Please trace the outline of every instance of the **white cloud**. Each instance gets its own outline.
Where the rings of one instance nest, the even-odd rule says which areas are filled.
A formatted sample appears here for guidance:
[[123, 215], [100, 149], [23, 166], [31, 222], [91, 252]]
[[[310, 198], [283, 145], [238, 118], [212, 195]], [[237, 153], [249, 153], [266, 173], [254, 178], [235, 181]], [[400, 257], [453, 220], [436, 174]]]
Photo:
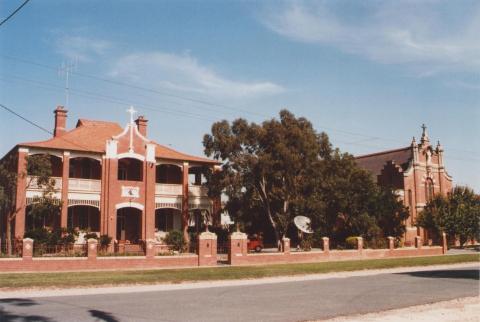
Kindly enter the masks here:
[[[296, 41], [332, 46], [348, 53], [362, 56], [371, 60], [387, 64], [407, 64], [415, 68], [419, 75], [424, 77], [446, 70], [480, 70], [480, 4], [473, 2], [473, 8], [463, 11], [461, 17], [455, 17], [459, 12], [450, 13], [447, 4], [453, 4], [440, 1], [412, 2], [404, 1], [356, 3], [358, 12], [346, 11], [346, 6], [333, 1], [331, 2], [291, 2], [279, 8], [271, 8], [259, 19], [272, 31]], [[353, 1], [349, 5], [356, 5]]]
[[106, 54], [107, 50], [111, 48], [111, 43], [107, 41], [98, 39], [79, 36], [65, 35], [61, 35], [55, 39], [55, 47], [56, 51], [70, 60], [77, 60], [81, 62], [88, 62], [93, 61], [95, 57]]
[[205, 95], [213, 97], [226, 98], [230, 97], [235, 98], [243, 97], [242, 98], [280, 93], [284, 90], [282, 86], [269, 81], [250, 81], [252, 82], [232, 80], [220, 75], [213, 69], [200, 64], [195, 58], [188, 54], [178, 55], [157, 51], [153, 52], [145, 52], [130, 54], [120, 58], [115, 62], [111, 72], [111, 76], [122, 78], [126, 78], [130, 81], [149, 85], [151, 87], [156, 87], [165, 88], [180, 92], [191, 92]]

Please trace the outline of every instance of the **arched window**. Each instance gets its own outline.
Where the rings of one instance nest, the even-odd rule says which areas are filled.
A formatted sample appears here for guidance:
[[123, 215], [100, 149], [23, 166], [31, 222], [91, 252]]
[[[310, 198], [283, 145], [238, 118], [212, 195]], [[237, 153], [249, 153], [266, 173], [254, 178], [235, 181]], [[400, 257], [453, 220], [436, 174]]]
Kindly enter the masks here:
[[130, 158], [123, 158], [118, 161], [118, 180], [141, 181], [143, 180], [143, 162], [136, 159]]
[[156, 183], [175, 184], [181, 184], [182, 182], [183, 176], [181, 168], [175, 165], [167, 164], [161, 164], [163, 165], [158, 165], [156, 168]]
[[431, 178], [427, 178], [425, 182], [425, 188], [426, 202], [430, 202], [433, 198], [434, 194], [434, 188], [433, 181]]

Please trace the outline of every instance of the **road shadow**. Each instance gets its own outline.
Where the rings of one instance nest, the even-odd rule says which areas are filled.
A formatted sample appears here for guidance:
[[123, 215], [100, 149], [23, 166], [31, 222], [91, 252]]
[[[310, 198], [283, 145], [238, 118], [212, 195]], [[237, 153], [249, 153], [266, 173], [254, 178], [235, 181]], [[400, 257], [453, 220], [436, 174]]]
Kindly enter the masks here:
[[110, 313], [98, 310], [89, 310], [90, 315], [100, 320], [100, 321], [111, 322], [119, 322], [119, 321], [115, 316]]
[[476, 269], [465, 269], [461, 270], [445, 270], [425, 271], [413, 272], [395, 273], [401, 275], [407, 275], [416, 277], [427, 278], [434, 278], [457, 279], [465, 279], [480, 280], [480, 270]]
[[8, 298], [4, 299], [0, 299], [0, 304], [6, 304], [10, 305], [26, 307], [36, 305], [38, 305], [39, 304], [35, 301], [30, 299], [18, 298]]
[[50, 318], [38, 315], [26, 315], [8, 312], [2, 308], [0, 308], [0, 321], [5, 322], [15, 321], [36, 322], [55, 322], [55, 320], [51, 319]]

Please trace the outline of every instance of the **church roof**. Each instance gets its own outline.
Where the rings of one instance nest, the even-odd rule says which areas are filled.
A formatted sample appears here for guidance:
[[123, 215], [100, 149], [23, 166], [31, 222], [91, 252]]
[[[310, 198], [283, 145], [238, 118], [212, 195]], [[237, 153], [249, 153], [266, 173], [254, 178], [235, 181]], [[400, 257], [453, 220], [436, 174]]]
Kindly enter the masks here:
[[413, 159], [411, 146], [403, 148], [364, 155], [355, 157], [356, 163], [361, 167], [369, 171], [375, 175], [380, 175], [383, 168], [388, 161], [392, 161], [396, 164], [402, 167], [403, 170], [406, 170], [411, 159]]
[[[122, 133], [124, 129], [117, 123], [113, 122], [79, 119], [75, 129], [66, 132], [62, 135], [44, 141], [20, 143], [18, 146], [54, 149], [63, 150], [68, 150], [97, 153], [105, 153], [106, 141], [116, 135]], [[206, 158], [193, 156], [176, 151], [152, 141], [156, 146], [156, 157], [162, 159], [166, 159], [182, 161], [191, 161], [195, 162], [217, 164], [217, 161]]]

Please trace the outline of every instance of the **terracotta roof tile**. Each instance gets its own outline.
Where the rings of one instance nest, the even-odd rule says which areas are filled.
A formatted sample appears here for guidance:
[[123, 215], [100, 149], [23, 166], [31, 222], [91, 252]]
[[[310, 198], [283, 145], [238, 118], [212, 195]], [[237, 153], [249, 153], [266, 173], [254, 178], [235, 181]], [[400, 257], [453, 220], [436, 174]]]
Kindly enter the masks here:
[[410, 161], [413, 157], [411, 147], [407, 147], [394, 150], [385, 151], [361, 156], [355, 157], [356, 163], [361, 167], [371, 172], [375, 175], [380, 175], [383, 168], [388, 161], [394, 161], [397, 165], [401, 166], [403, 170], [406, 170]]
[[[45, 141], [20, 143], [18, 146], [56, 149], [61, 150], [68, 150], [98, 153], [105, 153], [105, 142], [113, 136], [120, 134], [124, 129], [118, 123], [103, 121], [79, 119], [75, 128], [59, 137], [54, 137]], [[182, 161], [190, 161], [204, 163], [217, 164], [217, 161], [206, 158], [193, 156], [176, 151], [152, 141], [156, 146], [156, 157], [159, 158]]]

